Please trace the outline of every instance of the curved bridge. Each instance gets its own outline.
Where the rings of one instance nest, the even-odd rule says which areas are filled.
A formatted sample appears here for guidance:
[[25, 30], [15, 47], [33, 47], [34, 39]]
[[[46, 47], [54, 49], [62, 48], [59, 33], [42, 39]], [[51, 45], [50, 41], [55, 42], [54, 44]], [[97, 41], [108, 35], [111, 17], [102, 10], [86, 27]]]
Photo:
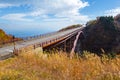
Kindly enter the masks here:
[[25, 51], [23, 52], [28, 51], [32, 49], [35, 49], [41, 47], [44, 51], [49, 50], [54, 48], [59, 49], [61, 49], [65, 51], [70, 52], [70, 50], [73, 54], [74, 50], [76, 53], [76, 51], [78, 52], [76, 48], [77, 45], [76, 45], [78, 41], [79, 43], [78, 38], [79, 38], [83, 28], [75, 28], [73, 29], [72, 29], [64, 31], [59, 32], [55, 32], [51, 34], [47, 34], [41, 37], [29, 39], [30, 40], [25, 40], [21, 42], [16, 42], [14, 47], [14, 45], [13, 45], [0, 48], [0, 59], [4, 59], [10, 57], [13, 52], [18, 53], [24, 50]]

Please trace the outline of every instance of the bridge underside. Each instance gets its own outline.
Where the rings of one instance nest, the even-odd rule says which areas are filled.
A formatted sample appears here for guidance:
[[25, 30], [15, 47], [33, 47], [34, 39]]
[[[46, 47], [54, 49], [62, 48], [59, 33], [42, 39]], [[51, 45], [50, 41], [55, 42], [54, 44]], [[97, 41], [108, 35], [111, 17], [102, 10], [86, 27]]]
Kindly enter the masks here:
[[[70, 37], [58, 42], [48, 46], [44, 47], [43, 46], [43, 51], [47, 51], [47, 52], [59, 50], [57, 51], [63, 51], [69, 53], [70, 53], [73, 47], [75, 39], [76, 39], [77, 33], [75, 35]], [[73, 52], [78, 53], [82, 53], [82, 47], [81, 43], [84, 36], [82, 35], [80, 35], [78, 40], [77, 43], [76, 48], [75, 46], [75, 51]]]

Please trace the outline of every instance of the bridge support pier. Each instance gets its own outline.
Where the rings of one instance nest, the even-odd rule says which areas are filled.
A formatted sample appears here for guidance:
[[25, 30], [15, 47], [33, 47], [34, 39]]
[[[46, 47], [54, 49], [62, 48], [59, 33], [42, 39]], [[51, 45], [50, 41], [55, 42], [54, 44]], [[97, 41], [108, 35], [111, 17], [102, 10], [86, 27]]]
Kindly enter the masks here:
[[79, 31], [74, 42], [73, 47], [70, 54], [70, 58], [72, 58], [74, 56], [75, 50], [79, 37], [80, 34], [81, 34], [81, 30], [80, 32]]
[[82, 42], [84, 38], [83, 32], [81, 31], [80, 31], [76, 33], [75, 34], [68, 37], [58, 42], [48, 46], [44, 47], [43, 46], [43, 51], [48, 51], [49, 53], [52, 49], [53, 51], [56, 50], [54, 51], [59, 50], [57, 51], [61, 50], [64, 51], [68, 53], [68, 56], [73, 57], [75, 53], [82, 54], [82, 45], [83, 47]]
[[66, 53], [66, 40], [64, 43], [64, 50]]

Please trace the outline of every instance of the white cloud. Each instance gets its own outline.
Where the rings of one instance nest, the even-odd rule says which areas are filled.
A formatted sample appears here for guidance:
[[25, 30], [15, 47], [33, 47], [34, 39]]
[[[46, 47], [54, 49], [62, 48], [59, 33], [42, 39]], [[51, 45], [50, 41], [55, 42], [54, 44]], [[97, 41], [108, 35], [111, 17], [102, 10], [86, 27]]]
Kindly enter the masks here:
[[78, 23], [83, 23], [90, 20], [90, 18], [86, 15], [80, 15], [76, 16], [72, 16], [70, 17], [72, 21], [72, 19], [75, 21], [80, 22]]
[[105, 15], [112, 16], [117, 16], [115, 15], [120, 14], [120, 7], [117, 8], [105, 11]]
[[[88, 2], [84, 2], [80, 0], [55, 0], [57, 1], [53, 0], [40, 0], [42, 1], [38, 0], [35, 0], [32, 2], [34, 6], [34, 12], [31, 13], [33, 17], [34, 16], [38, 16], [47, 15], [51, 15], [57, 18], [55, 19], [45, 19], [45, 21], [51, 21], [49, 20], [54, 21], [56, 20], [57, 22], [63, 20], [61, 21], [65, 20], [66, 22], [66, 17], [68, 21], [75, 21], [73, 22], [77, 21], [82, 22], [80, 21], [84, 22], [83, 21], [85, 22], [89, 20], [88, 16], [86, 15], [81, 15], [79, 11], [81, 9], [87, 6], [89, 6]], [[61, 19], [62, 18], [64, 19]]]
[[51, 22], [56, 22], [65, 21], [69, 21], [69, 18], [47, 18], [42, 21]]
[[[90, 5], [89, 4], [88, 2], [84, 2], [81, 0], [20, 0], [22, 1], [18, 0], [12, 0], [8, 1], [8, 0], [3, 0], [4, 1], [0, 1], [1, 2], [5, 4], [6, 4], [6, 1], [7, 1], [7, 5], [8, 4], [12, 4], [5, 7], [8, 7], [14, 5], [20, 6], [21, 5], [25, 5], [30, 6], [31, 12], [25, 13], [27, 14], [19, 14], [17, 13], [4, 15], [2, 18], [4, 19], [11, 20], [29, 21], [29, 19], [23, 17], [30, 16], [34, 18], [34, 19], [38, 18], [38, 17], [43, 19], [43, 20], [47, 18], [50, 20], [50, 19], [54, 21], [57, 20], [55, 21], [60, 21], [65, 19], [66, 22], [66, 18], [70, 20], [67, 21], [80, 21], [78, 22], [82, 21], [82, 22], [84, 21], [85, 22], [89, 20], [89, 17], [86, 15], [84, 15], [80, 14], [80, 10], [85, 7]], [[57, 18], [53, 20], [54, 19], [51, 17]], [[59, 19], [62, 18], [64, 19]], [[14, 17], [15, 16], [17, 17]]]
[[89, 6], [88, 2], [83, 2], [80, 0], [33, 0], [32, 2], [33, 8], [34, 6], [34, 11], [36, 11], [36, 13], [41, 15], [42, 14], [53, 14], [54, 15], [62, 13], [63, 15], [63, 13], [66, 14], [68, 13], [74, 15], [78, 15], [79, 13], [79, 9], [83, 8], [87, 6]]
[[[30, 1], [30, 0], [0, 0], [0, 4], [1, 4], [1, 6], [4, 6], [0, 8], [12, 7], [12, 6], [29, 5], [29, 2], [31, 2], [32, 0]], [[4, 7], [5, 6], [5, 7]]]
[[[52, 18], [47, 18], [43, 19], [43, 21], [48, 22], [56, 23], [60, 23], [65, 24], [66, 22], [66, 25], [77, 24], [83, 24], [87, 21], [91, 19], [87, 16], [83, 15], [77, 15], [79, 16], [74, 16], [64, 17], [60, 18], [62, 17]], [[57, 24], [60, 25], [62, 24]]]
[[8, 20], [12, 21], [10, 20], [15, 21], [31, 21], [33, 20], [29, 19], [24, 18], [26, 17], [26, 14], [21, 14], [17, 13], [19, 14], [15, 13], [17, 14], [10, 14], [0, 17], [0, 18]]
[[0, 8], [3, 8], [15, 6], [16, 5], [13, 5], [8, 3], [2, 4], [4, 3], [0, 3]]

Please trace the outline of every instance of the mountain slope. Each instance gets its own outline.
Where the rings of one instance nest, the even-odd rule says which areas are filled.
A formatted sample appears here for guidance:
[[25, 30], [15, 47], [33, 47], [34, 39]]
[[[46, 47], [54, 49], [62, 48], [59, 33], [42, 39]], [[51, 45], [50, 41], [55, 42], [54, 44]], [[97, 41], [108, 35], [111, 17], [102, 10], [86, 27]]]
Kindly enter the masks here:
[[105, 16], [101, 17], [98, 17], [96, 20], [90, 21], [86, 24], [86, 28], [84, 30], [85, 38], [83, 42], [83, 50], [86, 50], [97, 53], [101, 53], [103, 49], [105, 52], [115, 52], [119, 53], [120, 51], [120, 45], [119, 47], [120, 43], [120, 28], [119, 26], [115, 24], [115, 21], [119, 22], [117, 21], [120, 20], [120, 16], [118, 19], [119, 20], [115, 20], [112, 16], [106, 17], [107, 16], [103, 17]]
[[11, 43], [13, 40], [16, 41], [20, 40], [22, 39], [16, 38], [13, 39], [13, 36], [11, 35], [7, 35], [1, 28], [0, 30], [0, 45], [2, 45], [7, 43]]
[[82, 25], [80, 24], [75, 24], [77, 25], [72, 25], [61, 29], [58, 31], [63, 31], [75, 28], [82, 27]]

